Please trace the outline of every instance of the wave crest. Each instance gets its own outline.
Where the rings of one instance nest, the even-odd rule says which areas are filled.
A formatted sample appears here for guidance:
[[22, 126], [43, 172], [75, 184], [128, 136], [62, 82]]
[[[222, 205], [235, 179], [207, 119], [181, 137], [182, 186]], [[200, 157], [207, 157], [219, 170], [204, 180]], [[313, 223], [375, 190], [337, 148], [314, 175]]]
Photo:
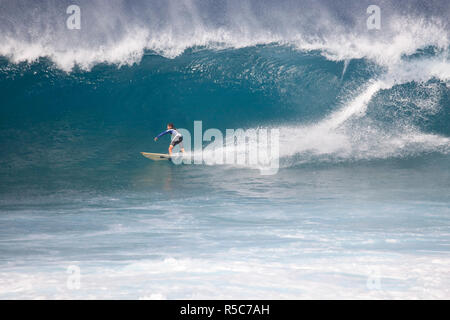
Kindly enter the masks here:
[[2, 9], [0, 16], [0, 55], [6, 56], [14, 63], [34, 61], [40, 57], [49, 57], [61, 70], [70, 71], [76, 66], [89, 71], [97, 63], [131, 65], [140, 61], [147, 49], [165, 57], [172, 58], [182, 54], [187, 48], [200, 47], [212, 49], [237, 48], [274, 43], [292, 46], [301, 50], [318, 50], [327, 58], [333, 60], [345, 60], [357, 58], [370, 59], [381, 65], [388, 66], [400, 61], [403, 56], [415, 53], [418, 49], [432, 46], [441, 50], [449, 50], [449, 31], [446, 12], [450, 10], [445, 4], [430, 14], [419, 13], [414, 9], [391, 2], [385, 2], [382, 6], [382, 30], [368, 31], [365, 25], [367, 17], [364, 4], [349, 4], [344, 8], [330, 1], [304, 1], [297, 4], [287, 1], [272, 3], [265, 1], [226, 1], [218, 3], [206, 1], [156, 1], [151, 3], [122, 1], [90, 2], [81, 1], [82, 17], [82, 30], [68, 30], [65, 25], [66, 14], [64, 4], [53, 1], [45, 1], [38, 4], [28, 1], [18, 1]]

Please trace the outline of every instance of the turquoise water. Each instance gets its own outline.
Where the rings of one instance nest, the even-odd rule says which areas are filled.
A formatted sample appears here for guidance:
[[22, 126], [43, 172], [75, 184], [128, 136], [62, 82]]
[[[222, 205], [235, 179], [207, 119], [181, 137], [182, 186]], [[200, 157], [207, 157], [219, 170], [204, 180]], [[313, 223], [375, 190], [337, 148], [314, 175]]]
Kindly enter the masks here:
[[[235, 27], [233, 14], [255, 10], [230, 2], [225, 20], [210, 22], [207, 17], [215, 2], [196, 10], [179, 3], [188, 17], [175, 10], [171, 38], [126, 31], [143, 25], [144, 17], [156, 10], [143, 3], [116, 2], [124, 6], [101, 8], [119, 17], [116, 28], [100, 31], [117, 32], [116, 37], [97, 38], [98, 33], [73, 36], [74, 47], [57, 35], [65, 30], [55, 29], [45, 38], [26, 38], [25, 14], [12, 4], [3, 11], [17, 17], [18, 24], [1, 18], [0, 79], [0, 298], [123, 298], [127, 299], [266, 298], [449, 298], [450, 232], [450, 106], [448, 47], [448, 29], [445, 24], [418, 25], [417, 19], [401, 21], [370, 43], [368, 33], [353, 34], [336, 46], [333, 31], [350, 28], [360, 20], [339, 10], [338, 25], [328, 29], [326, 23], [312, 33], [324, 32], [322, 41], [299, 39], [305, 25], [284, 23], [274, 23], [278, 16], [269, 14], [272, 2], [261, 3], [273, 20]], [[202, 121], [203, 129], [271, 128], [280, 130], [279, 171], [264, 177], [256, 167], [227, 165], [177, 165], [145, 159], [138, 152], [166, 152], [169, 140], [166, 136], [156, 143], [152, 140], [170, 121], [193, 132], [194, 121]], [[444, 15], [449, 6], [439, 2], [427, 9], [423, 17]], [[70, 265], [80, 269], [79, 289], [68, 286]], [[116, 50], [112, 53], [96, 48], [97, 43]], [[161, 25], [144, 24], [144, 30], [153, 31]], [[411, 40], [408, 33], [414, 25], [419, 30]], [[278, 10], [294, 11], [287, 1]], [[314, 11], [314, 2], [305, 1], [304, 6]], [[11, 34], [22, 40], [11, 45]], [[397, 8], [391, 4], [389, 13], [395, 16]], [[411, 3], [410, 15], [418, 14]], [[325, 0], [324, 7], [337, 9]], [[53, 17], [57, 10], [44, 13]], [[121, 40], [128, 39], [124, 50]], [[165, 12], [161, 2], [157, 7]]]

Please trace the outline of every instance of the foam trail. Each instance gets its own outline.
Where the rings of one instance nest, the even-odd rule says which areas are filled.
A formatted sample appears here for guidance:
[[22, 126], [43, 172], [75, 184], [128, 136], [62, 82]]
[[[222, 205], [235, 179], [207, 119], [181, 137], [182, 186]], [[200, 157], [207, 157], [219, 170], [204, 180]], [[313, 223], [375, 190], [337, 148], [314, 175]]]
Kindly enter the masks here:
[[[349, 160], [386, 158], [412, 155], [424, 152], [435, 152], [448, 153], [450, 149], [450, 139], [444, 136], [422, 132], [409, 121], [405, 122], [401, 126], [393, 128], [372, 125], [363, 121], [357, 123], [356, 120], [365, 117], [370, 103], [381, 90], [388, 90], [405, 83], [416, 82], [426, 82], [434, 78], [447, 82], [450, 78], [450, 64], [446, 58], [433, 58], [414, 61], [408, 61], [398, 64], [376, 80], [369, 81], [364, 87], [361, 92], [347, 102], [343, 103], [341, 108], [317, 123], [309, 125], [279, 127], [280, 133], [280, 158], [288, 158], [298, 155], [302, 155], [301, 163], [311, 161], [345, 159]], [[228, 143], [219, 151], [222, 153], [237, 152], [244, 155], [249, 151], [247, 143], [242, 143], [236, 147], [233, 143]], [[210, 152], [204, 155], [213, 159], [216, 155]], [[298, 163], [289, 161], [288, 166]], [[434, 107], [427, 105], [430, 110]], [[263, 153], [269, 153], [265, 149]]]
[[342, 71], [341, 80], [342, 80], [348, 67], [348, 64], [349, 66], [351, 60], [349, 59], [345, 59], [344, 62], [344, 66]]
[[368, 104], [372, 98], [380, 89], [383, 85], [383, 81], [373, 81], [363, 92], [354, 99], [344, 108], [329, 116], [328, 119], [322, 122], [321, 126], [332, 130], [335, 129], [342, 124], [351, 117], [359, 116], [363, 116], [366, 110]]

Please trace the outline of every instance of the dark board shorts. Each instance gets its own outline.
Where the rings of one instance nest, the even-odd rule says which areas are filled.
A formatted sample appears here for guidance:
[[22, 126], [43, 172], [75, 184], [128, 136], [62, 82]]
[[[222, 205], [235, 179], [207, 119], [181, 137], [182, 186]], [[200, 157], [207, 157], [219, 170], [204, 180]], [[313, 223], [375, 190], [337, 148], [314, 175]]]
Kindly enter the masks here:
[[[174, 148], [177, 144], [179, 144], [183, 141], [183, 137], [181, 136], [177, 137], [171, 142], [171, 144]], [[179, 146], [182, 147], [182, 144]]]

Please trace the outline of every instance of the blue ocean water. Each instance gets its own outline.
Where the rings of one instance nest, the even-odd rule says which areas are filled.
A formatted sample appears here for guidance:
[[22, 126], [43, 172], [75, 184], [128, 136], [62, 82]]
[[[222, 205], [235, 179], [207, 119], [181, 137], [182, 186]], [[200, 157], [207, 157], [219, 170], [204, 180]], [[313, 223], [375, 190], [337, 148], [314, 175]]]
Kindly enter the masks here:
[[[448, 3], [412, 1], [402, 7], [394, 2], [380, 4], [386, 15], [383, 31], [370, 32], [364, 29], [367, 3], [350, 4], [330, 1], [269, 1], [183, 2], [143, 1], [79, 2], [87, 24], [80, 33], [65, 30], [65, 1], [5, 1], [0, 3], [0, 98], [0, 298], [94, 299], [99, 298], [150, 299], [346, 298], [397, 298], [446, 299], [450, 298], [450, 85]], [[165, 152], [170, 139], [152, 140], [170, 121], [193, 132], [194, 121], [200, 120], [206, 128], [274, 128], [280, 130], [279, 171], [273, 175], [264, 175], [251, 166], [215, 165], [177, 165], [145, 159], [139, 152]], [[71, 286], [74, 268], [79, 271], [79, 288]]]

